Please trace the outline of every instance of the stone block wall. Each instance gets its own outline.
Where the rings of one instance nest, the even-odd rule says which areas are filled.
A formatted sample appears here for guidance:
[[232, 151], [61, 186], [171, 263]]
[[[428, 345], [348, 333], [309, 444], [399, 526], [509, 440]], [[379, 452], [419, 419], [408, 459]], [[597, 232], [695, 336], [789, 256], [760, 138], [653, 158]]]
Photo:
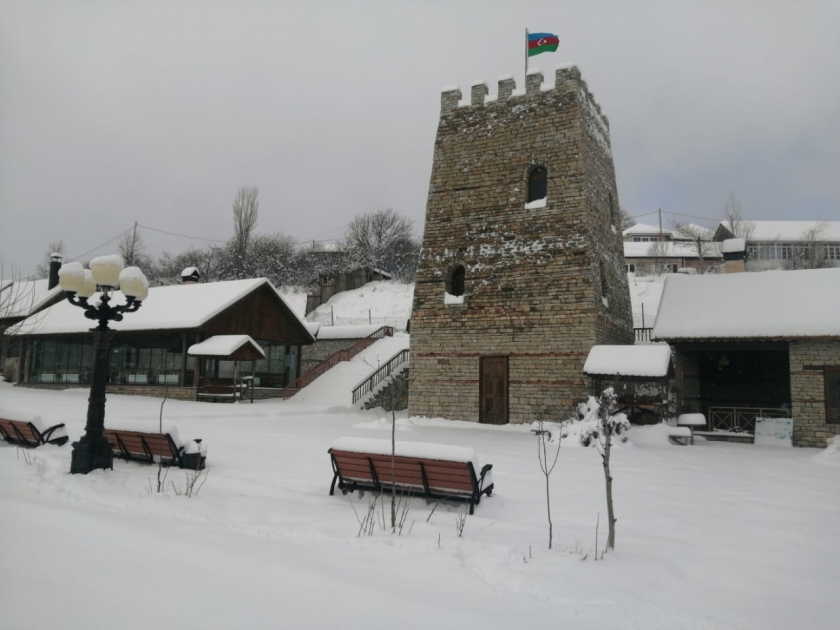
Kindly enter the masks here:
[[[165, 393], [169, 399], [186, 400], [196, 400], [196, 391], [195, 387], [168, 387], [168, 393], [166, 393], [167, 387], [161, 386], [114, 385], [108, 385], [106, 389], [106, 394], [137, 395], [163, 398]], [[22, 383], [17, 386], [38, 389], [63, 390], [71, 388], [89, 390], [90, 385], [45, 384], [35, 383]]]
[[[479, 420], [479, 368], [481, 356], [508, 356], [510, 422], [567, 417], [586, 393], [587, 383], [581, 372], [588, 350], [596, 343], [633, 343], [633, 332], [608, 123], [575, 67], [557, 69], [554, 89], [542, 90], [542, 74], [530, 73], [525, 94], [516, 93], [512, 78], [499, 81], [499, 98], [490, 99], [483, 84], [473, 85], [470, 106], [460, 106], [461, 91], [453, 88], [442, 93], [442, 110], [435, 145], [423, 245], [416, 284], [411, 324], [410, 414], [471, 421]], [[537, 165], [546, 168], [548, 188], [546, 207], [526, 209], [528, 176]], [[458, 264], [466, 268], [464, 304], [443, 304], [448, 277]]]
[[7, 358], [5, 364], [3, 372], [3, 376], [9, 380], [14, 382], [18, 381], [20, 369], [20, 359], [17, 357], [13, 358]]
[[795, 446], [825, 447], [827, 438], [840, 434], [840, 424], [826, 423], [826, 397], [824, 367], [840, 367], [840, 339], [818, 341], [791, 341], [789, 345], [792, 415], [794, 420], [793, 431], [793, 442]]
[[349, 348], [358, 342], [361, 339], [332, 339], [328, 340], [320, 340], [313, 344], [302, 347], [301, 362], [301, 374], [316, 366], [332, 354], [340, 350]]

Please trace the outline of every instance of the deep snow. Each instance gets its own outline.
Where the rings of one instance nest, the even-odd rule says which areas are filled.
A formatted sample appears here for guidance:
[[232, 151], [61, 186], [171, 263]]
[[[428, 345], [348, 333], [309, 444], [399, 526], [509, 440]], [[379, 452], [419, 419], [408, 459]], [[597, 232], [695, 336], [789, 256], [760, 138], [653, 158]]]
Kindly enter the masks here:
[[[840, 445], [828, 451], [703, 442], [692, 448], [668, 445], [664, 427], [633, 428], [631, 442], [614, 450], [612, 463], [618, 524], [617, 551], [602, 562], [592, 562], [596, 514], [601, 513], [601, 545], [605, 537], [601, 460], [592, 448], [563, 448], [551, 485], [557, 551], [547, 552], [544, 487], [529, 426], [490, 427], [441, 420], [399, 419], [396, 439], [469, 447], [493, 467], [496, 489], [467, 519], [463, 540], [456, 536], [455, 519], [463, 507], [442, 505], [433, 513], [423, 500], [411, 501], [411, 533], [396, 537], [378, 530], [372, 538], [356, 538], [359, 526], [349, 501], [363, 515], [370, 497], [327, 496], [332, 474], [326, 449], [340, 436], [389, 438], [390, 425], [378, 413], [292, 400], [230, 405], [167, 401], [163, 413], [185, 439], [201, 437], [208, 448], [208, 479], [196, 498], [146, 492], [146, 486], [155, 468], [117, 460], [113, 471], [69, 476], [70, 447], [48, 446], [24, 453], [4, 444], [0, 452], [0, 628], [319, 628], [495, 628], [526, 627], [682, 629], [693, 628], [829, 629], [837, 626], [836, 590], [840, 579], [840, 500]], [[0, 407], [38, 413], [47, 424], [66, 422], [72, 440], [83, 433], [87, 391], [37, 391], [0, 384]], [[107, 418], [149, 429], [157, 427], [160, 399], [113, 395], [107, 402]], [[167, 479], [183, 488], [185, 473], [175, 468]]]

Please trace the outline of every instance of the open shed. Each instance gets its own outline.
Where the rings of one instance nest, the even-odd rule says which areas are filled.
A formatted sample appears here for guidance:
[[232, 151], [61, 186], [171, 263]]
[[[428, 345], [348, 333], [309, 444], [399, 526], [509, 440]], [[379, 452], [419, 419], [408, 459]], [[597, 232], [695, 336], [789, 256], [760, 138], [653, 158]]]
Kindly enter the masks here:
[[620, 410], [627, 414], [631, 422], [638, 424], [648, 424], [658, 422], [666, 417], [669, 409], [671, 384], [673, 373], [671, 357], [671, 348], [666, 344], [653, 344], [649, 345], [597, 345], [592, 347], [583, 368], [583, 373], [590, 377], [592, 395], [597, 396], [608, 387], [613, 387], [617, 395]]
[[[198, 373], [202, 374], [197, 385], [197, 396], [198, 400], [242, 399], [250, 394], [250, 400], [253, 401], [256, 361], [266, 359], [265, 351], [248, 335], [216, 335], [189, 347], [187, 354], [202, 362]], [[250, 364], [250, 370], [242, 370], [242, 363]]]
[[702, 413], [707, 417], [709, 431], [753, 434], [756, 418], [793, 418], [793, 444], [801, 446], [825, 446], [826, 439], [840, 432], [840, 269], [812, 270], [669, 277], [666, 282], [653, 331], [653, 339], [666, 341], [674, 347], [678, 413]]

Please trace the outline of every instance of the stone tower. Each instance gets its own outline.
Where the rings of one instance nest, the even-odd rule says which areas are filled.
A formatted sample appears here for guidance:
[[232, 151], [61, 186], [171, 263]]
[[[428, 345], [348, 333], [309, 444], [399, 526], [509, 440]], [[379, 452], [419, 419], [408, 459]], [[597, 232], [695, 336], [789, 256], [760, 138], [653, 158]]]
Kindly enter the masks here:
[[524, 92], [516, 90], [512, 77], [501, 77], [496, 98], [489, 97], [486, 83], [473, 83], [470, 104], [462, 103], [458, 87], [443, 89], [426, 215], [423, 248], [418, 272], [411, 321], [410, 414], [489, 423], [519, 423], [568, 417], [588, 390], [581, 369], [592, 344], [633, 344], [633, 323], [623, 255], [622, 230], [607, 119], [574, 65], [557, 68], [554, 89], [544, 89], [542, 72], [529, 71]]

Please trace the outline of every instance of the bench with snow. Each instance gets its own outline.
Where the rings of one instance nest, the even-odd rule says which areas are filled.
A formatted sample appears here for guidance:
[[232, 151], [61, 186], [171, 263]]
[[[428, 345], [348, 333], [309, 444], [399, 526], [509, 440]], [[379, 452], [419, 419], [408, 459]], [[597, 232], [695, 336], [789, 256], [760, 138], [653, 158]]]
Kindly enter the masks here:
[[483, 495], [490, 496], [493, 490], [492, 465], [488, 464], [479, 469], [475, 451], [469, 448], [427, 443], [407, 442], [396, 442], [393, 477], [392, 475], [391, 442], [386, 440], [344, 437], [335, 441], [329, 451], [334, 475], [329, 494], [334, 495], [336, 485], [345, 494], [354, 490], [389, 491], [393, 488], [398, 492], [431, 499], [461, 501], [469, 503], [471, 515]]
[[690, 413], [686, 414], [682, 414], [678, 417], [676, 423], [678, 425], [670, 430], [669, 439], [672, 443], [686, 445], [695, 443], [693, 431], [695, 427], [706, 425], [706, 420], [704, 415], [700, 413]]
[[168, 466], [176, 465], [181, 468], [196, 470], [204, 470], [206, 459], [206, 448], [201, 439], [191, 440], [182, 445], [175, 429], [171, 428], [167, 433], [156, 433], [117, 429], [104, 429], [103, 434], [111, 445], [114, 456], [121, 459], [145, 462], [151, 464], [159, 462]]
[[33, 448], [46, 444], [63, 445], [69, 440], [63, 423], [46, 428], [39, 415], [23, 415], [16, 413], [0, 412], [0, 435], [9, 443], [24, 447]]

